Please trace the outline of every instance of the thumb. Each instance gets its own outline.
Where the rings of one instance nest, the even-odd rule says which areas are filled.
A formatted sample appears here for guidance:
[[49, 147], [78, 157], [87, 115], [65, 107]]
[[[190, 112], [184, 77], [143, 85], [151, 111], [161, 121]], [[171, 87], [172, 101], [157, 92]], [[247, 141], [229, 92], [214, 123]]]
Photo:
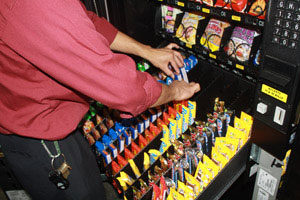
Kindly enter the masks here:
[[200, 90], [200, 85], [198, 83], [192, 82], [190, 84], [191, 89], [195, 92], [194, 93], [201, 91]]

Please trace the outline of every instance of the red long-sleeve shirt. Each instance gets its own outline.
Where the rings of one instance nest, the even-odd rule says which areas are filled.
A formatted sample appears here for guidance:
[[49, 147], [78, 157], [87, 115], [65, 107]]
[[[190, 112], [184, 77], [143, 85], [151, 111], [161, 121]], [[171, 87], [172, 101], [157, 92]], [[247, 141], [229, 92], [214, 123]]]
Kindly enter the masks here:
[[109, 46], [113, 41], [118, 30], [102, 18], [98, 17], [94, 14], [85, 10], [78, 0], [6, 0], [0, 2], [0, 133], [15, 134], [35, 138], [54, 140], [63, 138], [73, 131], [88, 109], [87, 97], [97, 100], [110, 107], [116, 109], [136, 115], [142, 112], [157, 100], [161, 92], [161, 86], [148, 74], [137, 71], [134, 61], [126, 55], [114, 53], [110, 50]]

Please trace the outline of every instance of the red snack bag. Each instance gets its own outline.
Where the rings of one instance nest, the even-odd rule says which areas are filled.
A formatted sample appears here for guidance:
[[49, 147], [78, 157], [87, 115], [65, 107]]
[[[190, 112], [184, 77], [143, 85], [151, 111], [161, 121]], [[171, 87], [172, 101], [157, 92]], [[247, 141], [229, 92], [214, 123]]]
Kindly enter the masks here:
[[121, 168], [127, 165], [128, 162], [120, 155], [117, 155], [117, 159], [118, 163], [119, 164]]
[[154, 183], [153, 188], [152, 200], [160, 200], [160, 188], [155, 184]]
[[134, 158], [134, 154], [129, 150], [125, 147], [124, 149], [125, 153], [125, 159], [128, 160], [133, 159]]
[[94, 144], [95, 144], [95, 140], [93, 136], [91, 134], [87, 133], [86, 132], [85, 136], [88, 141], [88, 142], [90, 145], [90, 146]]
[[164, 176], [161, 176], [160, 181], [160, 200], [165, 200], [166, 198], [167, 192], [167, 188]]
[[153, 135], [154, 136], [158, 135], [161, 131], [158, 127], [151, 123], [150, 124], [150, 131]]
[[265, 18], [266, 10], [266, 4], [267, 0], [256, 0], [251, 6], [249, 11], [248, 14], [255, 16], [256, 16], [261, 19], [264, 19]]
[[147, 146], [148, 142], [147, 141], [143, 136], [143, 135], [140, 134], [139, 137], [139, 145], [142, 150], [145, 146]]
[[146, 139], [148, 142], [152, 141], [154, 137], [153, 134], [152, 135], [148, 129], [145, 130], [145, 135]]
[[176, 118], [177, 112], [173, 107], [169, 106], [168, 109], [168, 113], [171, 118], [174, 119]]
[[131, 150], [134, 155], [135, 155], [141, 151], [140, 147], [134, 142], [132, 140], [131, 146]]
[[231, 0], [231, 6], [232, 10], [233, 10], [237, 12], [244, 12], [244, 11], [246, 8], [247, 4], [247, 0]]
[[174, 108], [177, 112], [182, 113], [182, 104], [179, 102], [174, 102]]
[[216, 7], [221, 7], [227, 9], [231, 9], [231, 7], [230, 0], [217, 0], [215, 6]]
[[112, 161], [112, 169], [114, 174], [117, 174], [121, 169], [121, 167], [114, 161]]
[[163, 112], [163, 121], [167, 126], [169, 124], [169, 120], [170, 116], [165, 112]]

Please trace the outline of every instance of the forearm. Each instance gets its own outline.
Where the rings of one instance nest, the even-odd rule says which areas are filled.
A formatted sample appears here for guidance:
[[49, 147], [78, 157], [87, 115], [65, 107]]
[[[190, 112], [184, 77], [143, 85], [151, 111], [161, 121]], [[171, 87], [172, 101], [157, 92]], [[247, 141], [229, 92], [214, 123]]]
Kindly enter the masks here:
[[147, 55], [148, 55], [151, 49], [151, 47], [147, 45], [145, 45], [137, 41], [123, 33], [119, 31], [118, 32], [113, 42], [111, 43], [110, 48], [115, 51], [118, 51], [123, 53], [132, 54], [147, 59]]
[[166, 103], [173, 101], [175, 98], [176, 91], [175, 93], [174, 88], [171, 88], [171, 87], [164, 84], [162, 84], [162, 91], [160, 97], [158, 99], [151, 107], [154, 107], [165, 104]]

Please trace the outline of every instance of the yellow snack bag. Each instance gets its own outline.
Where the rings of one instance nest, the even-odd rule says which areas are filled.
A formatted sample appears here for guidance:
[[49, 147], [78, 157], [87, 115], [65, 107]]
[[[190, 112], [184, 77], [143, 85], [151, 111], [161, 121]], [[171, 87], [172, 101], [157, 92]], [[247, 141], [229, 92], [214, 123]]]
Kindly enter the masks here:
[[129, 161], [128, 161], [137, 179], [138, 178], [142, 175], [141, 174], [135, 163], [131, 158]]
[[253, 123], [253, 117], [250, 115], [242, 111], [241, 114], [240, 119], [247, 123], [248, 124], [252, 125]]
[[148, 151], [150, 158], [150, 164], [153, 164], [158, 158], [161, 154], [160, 151], [159, 151], [155, 149], [151, 149]]
[[240, 149], [246, 142], [245, 137], [246, 139], [246, 134], [243, 132], [237, 129], [232, 127], [233, 126], [228, 126], [226, 134], [226, 137], [230, 138], [234, 138], [239, 139], [239, 145], [238, 149]]
[[194, 194], [192, 193], [194, 193], [192, 189], [186, 186], [183, 182], [179, 181], [178, 182], [178, 190], [177, 190], [179, 194], [180, 194], [185, 198], [183, 199], [189, 200], [193, 200], [194, 198]]
[[205, 154], [203, 156], [203, 163], [211, 172], [214, 178], [219, 172], [220, 170], [220, 167], [215, 163]]
[[172, 192], [172, 196], [174, 200], [185, 200], [184, 197], [185, 196], [183, 196], [179, 193], [173, 188], [170, 189], [170, 195]]
[[247, 141], [248, 137], [249, 137], [252, 125], [250, 124], [248, 124], [239, 118], [237, 117], [235, 117], [234, 120], [234, 127], [239, 130], [245, 133], [246, 134], [245, 136], [246, 140], [244, 141]]
[[171, 144], [169, 140], [165, 138], [161, 138], [160, 140], [162, 141], [159, 151], [161, 155], [162, 154], [169, 148], [170, 145], [171, 147]]
[[202, 191], [209, 183], [212, 178], [213, 177], [211, 173], [201, 161], [199, 161], [194, 177], [198, 182], [199, 180], [200, 186], [200, 191]]
[[223, 155], [227, 160], [228, 162], [234, 155], [234, 153], [224, 144], [219, 141], [217, 142], [216, 140], [215, 147], [219, 153]]
[[212, 151], [211, 153], [212, 157], [212, 161], [214, 161], [220, 168], [221, 169], [225, 167], [228, 162], [228, 160], [221, 154], [220, 153], [217, 149], [216, 147], [212, 147]]
[[186, 180], [186, 186], [193, 190], [194, 193], [194, 197], [198, 196], [198, 195], [201, 191], [200, 187], [200, 183], [190, 174], [188, 172], [184, 171], [185, 176]]
[[216, 141], [218, 141], [224, 144], [235, 154], [235, 153], [238, 149], [239, 143], [239, 139], [235, 138], [223, 137], [218, 137], [217, 136]]

